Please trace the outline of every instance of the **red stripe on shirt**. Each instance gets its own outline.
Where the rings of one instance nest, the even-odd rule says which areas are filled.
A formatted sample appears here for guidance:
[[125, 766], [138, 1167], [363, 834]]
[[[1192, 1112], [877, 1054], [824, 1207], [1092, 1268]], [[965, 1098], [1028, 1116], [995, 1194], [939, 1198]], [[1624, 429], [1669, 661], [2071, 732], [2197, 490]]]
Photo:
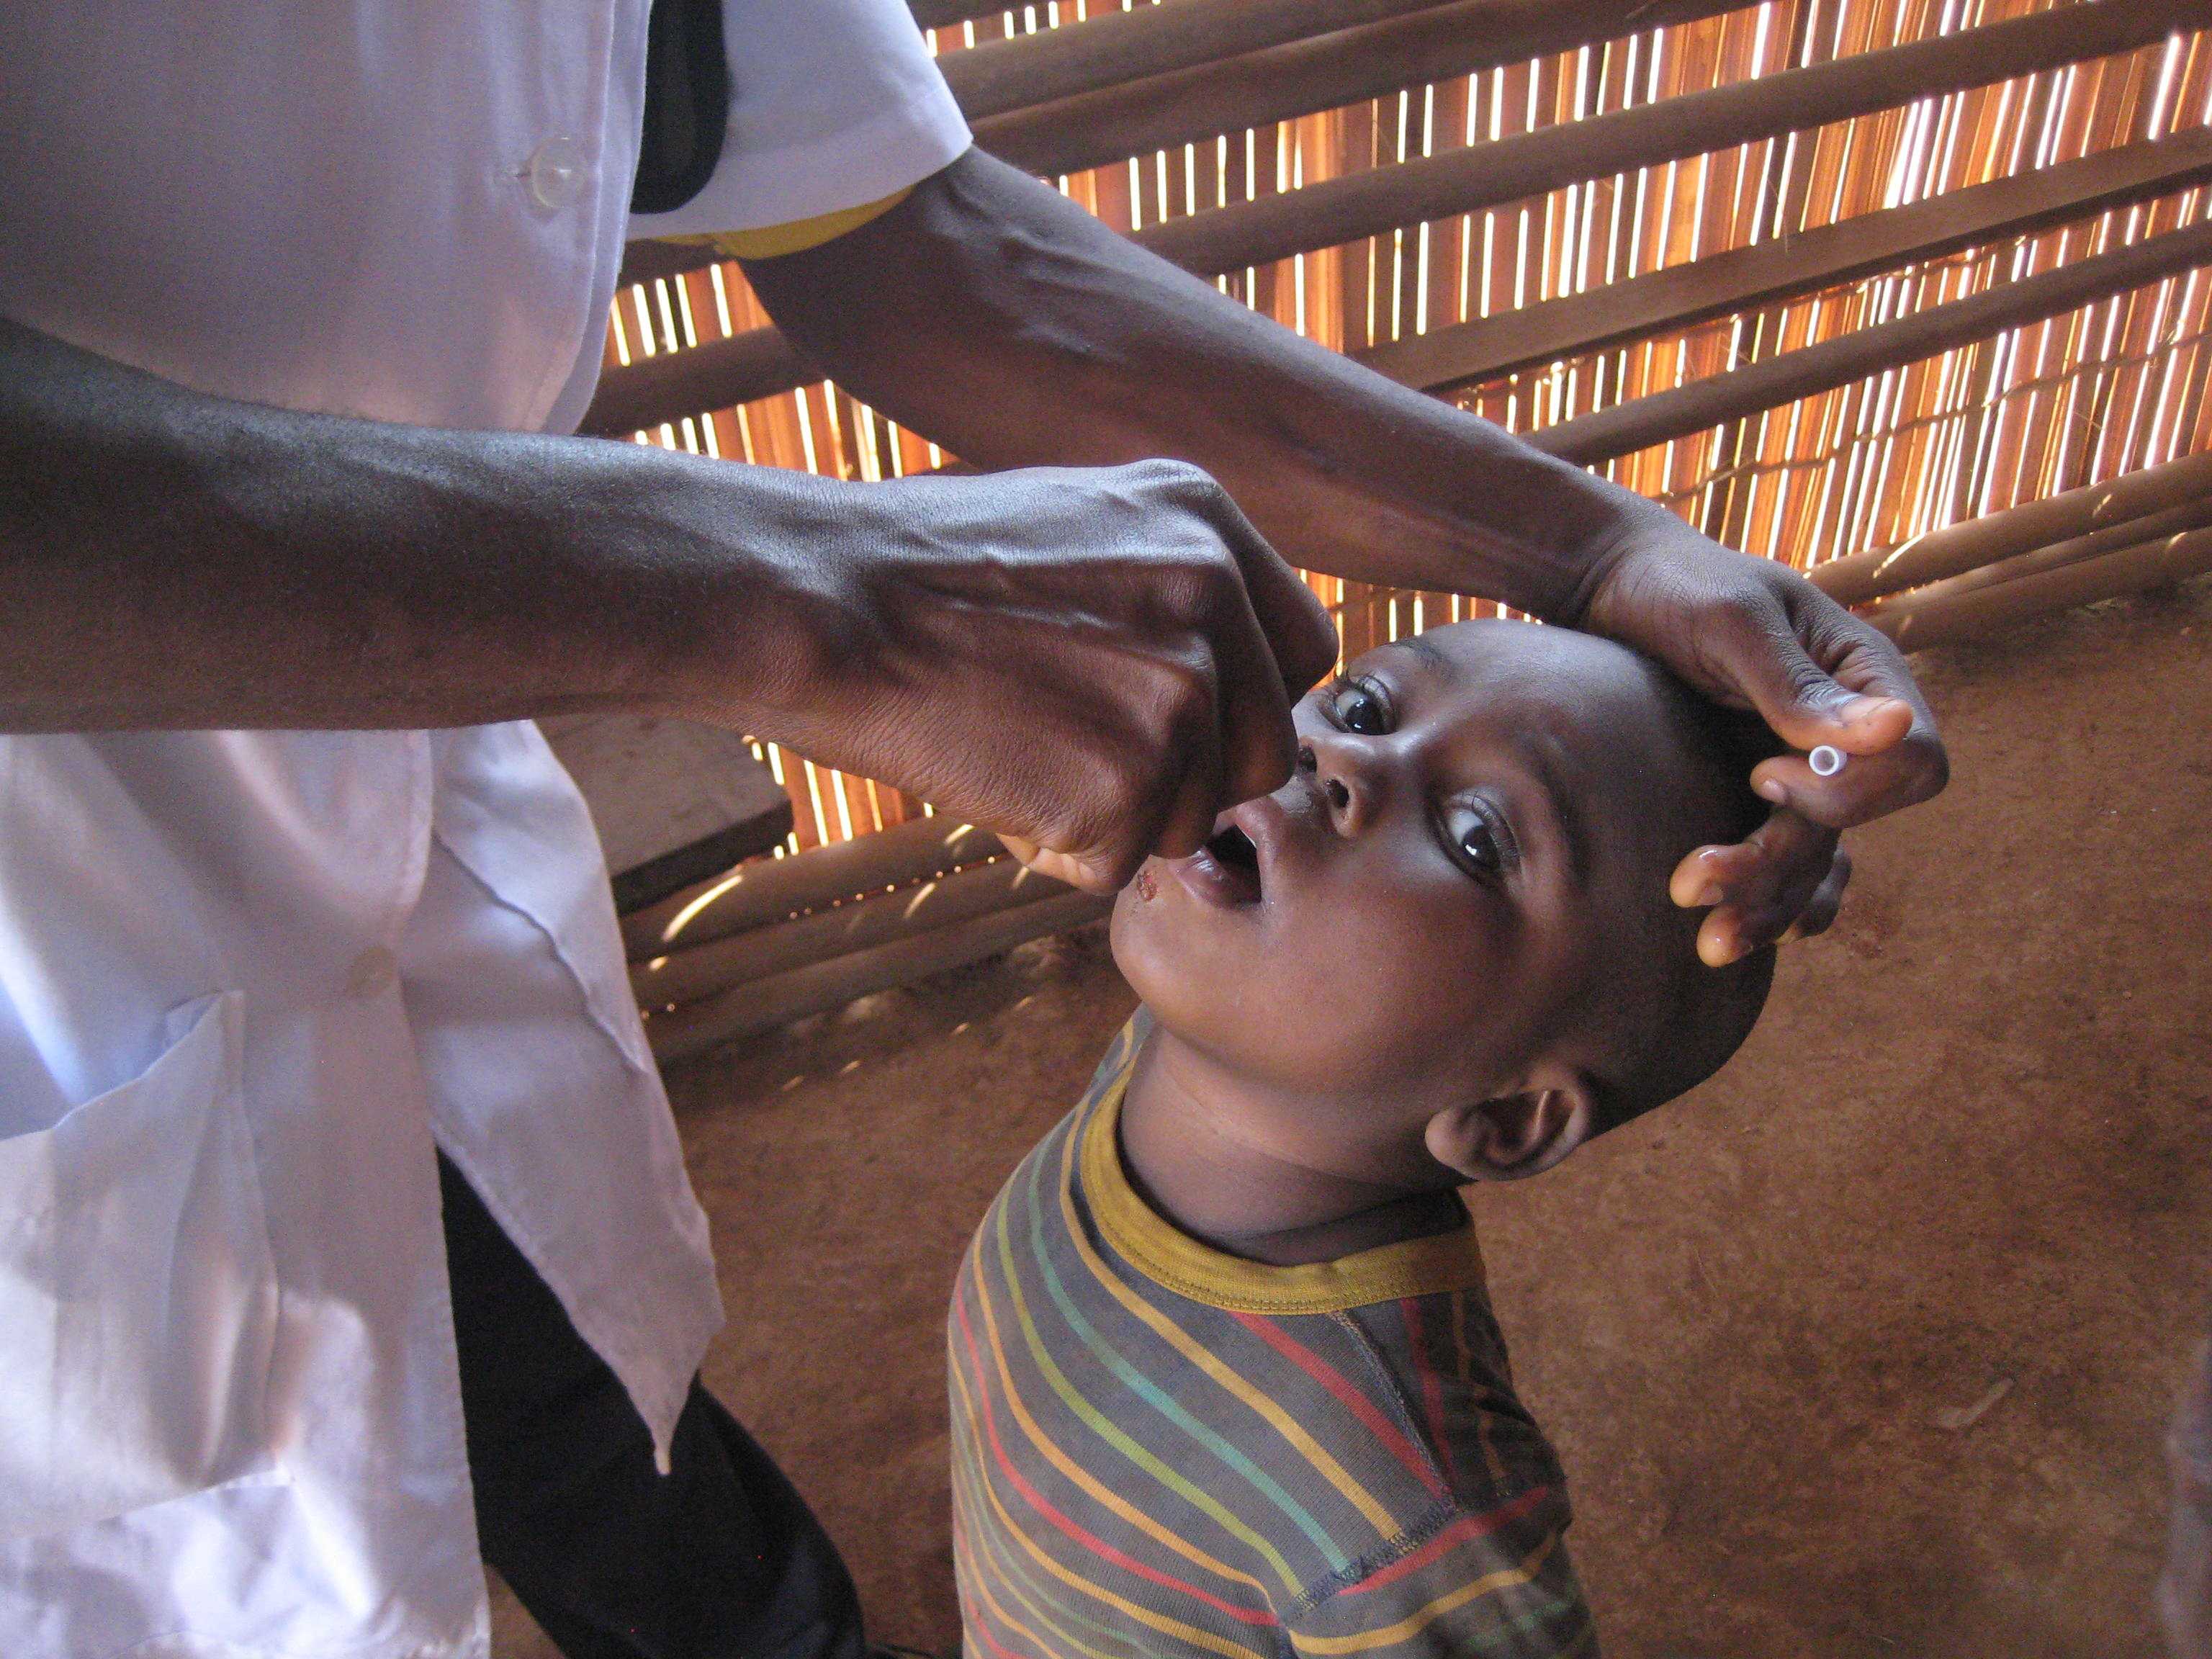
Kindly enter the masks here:
[[1379, 1411], [1375, 1403], [1326, 1361], [1289, 1334], [1276, 1320], [1236, 1310], [1231, 1316], [1294, 1363], [1342, 1403], [1411, 1473], [1438, 1497], [1449, 1496], [1449, 1491], [1429, 1460]]
[[961, 1599], [968, 1630], [979, 1638], [986, 1648], [999, 1659], [1026, 1659], [1026, 1656], [1013, 1654], [992, 1635], [983, 1618], [984, 1610], [974, 1597], [963, 1595]]
[[1491, 1511], [1462, 1516], [1419, 1548], [1337, 1594], [1346, 1597], [1383, 1587], [1425, 1566], [1462, 1543], [1486, 1535], [1528, 1515], [1550, 1497], [1550, 1487], [1539, 1486]]
[[1444, 1421], [1440, 1376], [1429, 1358], [1425, 1340], [1419, 1298], [1402, 1298], [1399, 1304], [1416, 1370], [1431, 1445], [1442, 1462], [1448, 1482], [1457, 1487], [1455, 1460]]
[[1280, 1622], [1273, 1611], [1244, 1608], [1137, 1560], [1077, 1524], [1036, 1491], [1017, 1469], [1000, 1441], [977, 1344], [967, 1314], [964, 1298], [955, 1297], [954, 1310], [969, 1352], [977, 1396], [983, 1407], [985, 1427], [997, 1464], [1032, 1508], [1068, 1537], [1099, 1558], [1155, 1584], [1184, 1594], [1243, 1624], [1276, 1627]]

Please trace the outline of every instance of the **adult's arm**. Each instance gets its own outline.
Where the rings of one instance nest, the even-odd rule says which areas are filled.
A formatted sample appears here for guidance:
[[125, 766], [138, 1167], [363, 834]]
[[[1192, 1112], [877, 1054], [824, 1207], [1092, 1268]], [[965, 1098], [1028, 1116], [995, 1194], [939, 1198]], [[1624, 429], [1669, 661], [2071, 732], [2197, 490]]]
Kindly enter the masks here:
[[1066, 874], [1109, 890], [1149, 850], [1188, 851], [1209, 832], [1218, 806], [1279, 783], [1291, 767], [1286, 694], [1324, 672], [1334, 648], [1320, 606], [1202, 472], [1168, 460], [1109, 471], [915, 480], [883, 489], [591, 440], [447, 431], [287, 411], [204, 395], [0, 320], [0, 732], [137, 727], [418, 727], [590, 708], [625, 708], [714, 720], [915, 791], [956, 813], [1073, 854]]
[[1784, 809], [1747, 848], [1714, 850], [1686, 868], [1676, 889], [1689, 902], [1727, 896], [1700, 945], [1715, 960], [1832, 913], [1833, 831], [1934, 794], [1946, 779], [1942, 745], [1908, 671], [1889, 643], [1785, 568], [1712, 544], [1656, 504], [1534, 450], [1477, 417], [1391, 382], [1297, 336], [1122, 239], [1045, 185], [980, 152], [970, 152], [870, 225], [805, 252], [747, 264], [748, 276], [781, 327], [842, 383], [898, 420], [982, 467], [1115, 463], [1141, 455], [1171, 455], [1204, 466], [1292, 562], [1372, 583], [1480, 593], [1555, 622], [1607, 633], [1652, 653], [1712, 696], [1757, 709], [1793, 750], [1833, 743], [1856, 757], [1841, 774], [1823, 781], [1793, 755], [1765, 762], [1753, 779]]

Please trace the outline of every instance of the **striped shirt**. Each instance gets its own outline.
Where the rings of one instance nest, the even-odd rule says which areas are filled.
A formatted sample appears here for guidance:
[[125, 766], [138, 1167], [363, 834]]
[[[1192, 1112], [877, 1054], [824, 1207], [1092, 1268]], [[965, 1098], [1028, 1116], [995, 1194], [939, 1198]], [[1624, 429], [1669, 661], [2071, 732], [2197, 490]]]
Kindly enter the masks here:
[[1321, 1264], [1271, 1267], [1218, 1253], [1166, 1224], [1130, 1187], [1117, 1152], [1119, 1103], [1147, 1023], [1142, 1013], [1120, 1035], [1077, 1109], [1026, 1158], [993, 1205], [963, 1264], [949, 1321], [956, 1557], [969, 1659], [1288, 1659], [1297, 1656], [1588, 1656], [1595, 1637], [1562, 1541], [1569, 1511], [1556, 1458], [1513, 1393], [1472, 1226]]

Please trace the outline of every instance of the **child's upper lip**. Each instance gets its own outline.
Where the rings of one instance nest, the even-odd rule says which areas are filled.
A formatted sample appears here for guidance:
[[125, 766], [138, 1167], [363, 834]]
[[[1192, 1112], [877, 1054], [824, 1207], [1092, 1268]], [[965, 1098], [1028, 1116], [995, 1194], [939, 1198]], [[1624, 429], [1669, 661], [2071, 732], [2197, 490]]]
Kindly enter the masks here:
[[1271, 896], [1283, 840], [1288, 830], [1288, 817], [1281, 803], [1273, 795], [1265, 795], [1243, 802], [1223, 816], [1224, 820], [1242, 831], [1253, 845], [1262, 896]]

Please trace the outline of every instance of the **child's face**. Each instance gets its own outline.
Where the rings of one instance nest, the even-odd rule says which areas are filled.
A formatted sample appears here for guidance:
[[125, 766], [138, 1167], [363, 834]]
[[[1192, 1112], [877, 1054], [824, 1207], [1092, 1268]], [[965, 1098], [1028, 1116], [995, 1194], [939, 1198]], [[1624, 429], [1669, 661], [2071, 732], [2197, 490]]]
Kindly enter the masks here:
[[1116, 961], [1158, 1018], [1180, 1038], [1246, 1076], [1297, 1094], [1390, 1101], [1409, 1121], [1451, 1104], [1532, 1087], [1532, 1067], [1575, 1063], [1595, 1018], [1637, 1017], [1609, 993], [1607, 968], [1644, 957], [1668, 929], [1667, 872], [1693, 842], [1703, 787], [1653, 668], [1619, 646], [1560, 629], [1486, 622], [1443, 629], [1369, 653], [1298, 704], [1299, 768], [1282, 789], [1228, 813], [1207, 848], [1187, 860], [1150, 861], [1116, 905], [1112, 932]]

